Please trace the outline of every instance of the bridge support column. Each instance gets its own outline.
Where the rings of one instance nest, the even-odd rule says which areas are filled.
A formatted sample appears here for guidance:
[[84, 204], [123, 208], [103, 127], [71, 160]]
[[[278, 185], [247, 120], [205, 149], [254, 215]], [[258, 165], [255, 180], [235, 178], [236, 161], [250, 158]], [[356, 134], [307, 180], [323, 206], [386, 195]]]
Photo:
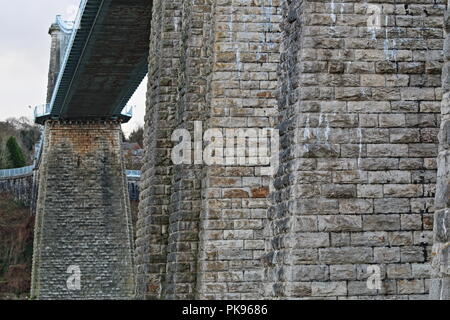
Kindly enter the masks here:
[[182, 4], [180, 0], [167, 1], [155, 0], [153, 4], [153, 12], [150, 47], [146, 121], [144, 137], [144, 143], [146, 151], [142, 171], [139, 216], [136, 229], [136, 289], [138, 297], [144, 299], [161, 299], [165, 290], [168, 235], [169, 213], [173, 167], [170, 155], [171, 151], [171, 135], [174, 129], [174, 121], [177, 102], [177, 83], [176, 79], [180, 66], [179, 62], [181, 34], [179, 28]]
[[39, 299], [126, 299], [134, 296], [134, 286], [132, 228], [130, 208], [121, 150], [121, 135], [120, 124], [115, 122], [79, 123], [62, 123], [54, 121], [47, 121], [45, 129], [45, 142], [40, 170], [40, 187], [38, 197], [32, 279], [32, 297]]
[[[281, 57], [278, 76], [278, 101], [281, 154], [279, 170], [275, 180], [274, 202], [268, 213], [270, 233], [266, 263], [267, 298], [287, 299], [423, 299], [428, 297], [429, 267], [431, 248], [435, 172], [436, 166], [434, 158], [437, 154], [437, 125], [439, 120], [441, 51], [439, 47], [431, 44], [440, 37], [429, 36], [426, 31], [440, 28], [443, 7], [429, 14], [429, 6], [419, 1], [410, 1], [421, 14], [414, 13], [405, 3], [395, 7], [387, 1], [369, 1], [350, 3], [346, 1], [298, 1], [282, 1], [283, 11]], [[420, 50], [413, 45], [400, 49], [396, 44], [409, 42], [407, 34], [414, 31], [414, 26], [395, 24], [401, 19], [413, 20], [416, 25], [424, 26], [424, 33], [417, 34], [414, 43], [424, 43]], [[415, 81], [425, 73], [436, 81]], [[426, 25], [432, 18], [437, 22], [433, 25]]]
[[430, 298], [436, 300], [450, 300], [450, 269], [449, 265], [450, 235], [448, 231], [450, 228], [450, 217], [449, 213], [450, 205], [450, 190], [449, 186], [450, 172], [450, 76], [449, 72], [450, 66], [450, 50], [448, 46], [450, 42], [450, 21], [447, 17], [445, 23], [446, 39], [444, 49], [444, 56], [446, 59], [443, 71], [442, 79], [443, 83], [443, 95], [441, 109], [441, 126], [439, 139], [440, 143], [439, 148], [439, 154], [437, 162], [438, 166], [435, 208], [433, 244], [430, 293]]
[[[208, 141], [201, 141], [208, 131], [224, 134], [230, 130], [272, 128], [276, 107], [275, 93], [278, 52], [280, 9], [278, 0], [251, 2], [245, 0], [196, 2], [184, 0], [170, 1], [154, 0], [149, 68], [149, 81], [146, 123], [146, 158], [143, 170], [142, 187], [136, 246], [137, 288], [140, 297], [150, 299], [256, 299], [262, 297], [264, 271], [262, 261], [265, 246], [264, 229], [268, 204], [269, 177], [259, 175], [260, 168], [250, 164], [229, 163], [209, 164], [198, 150], [208, 145]], [[171, 140], [172, 134], [180, 128], [189, 135], [196, 155], [181, 163], [174, 163], [170, 155], [178, 139]], [[240, 150], [244, 150], [246, 145], [239, 145]]]

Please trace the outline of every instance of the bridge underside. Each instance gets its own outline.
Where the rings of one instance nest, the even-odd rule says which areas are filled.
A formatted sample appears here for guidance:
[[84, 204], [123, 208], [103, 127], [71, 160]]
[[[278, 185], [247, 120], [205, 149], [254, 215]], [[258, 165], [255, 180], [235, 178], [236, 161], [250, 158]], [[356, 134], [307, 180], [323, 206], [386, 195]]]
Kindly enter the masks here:
[[53, 94], [50, 114], [36, 120], [42, 123], [49, 118], [67, 120], [80, 120], [120, 118], [122, 110], [146, 74], [149, 48], [149, 37], [151, 18], [152, 1], [144, 0], [87, 0], [74, 40], [60, 74], [58, 83]]

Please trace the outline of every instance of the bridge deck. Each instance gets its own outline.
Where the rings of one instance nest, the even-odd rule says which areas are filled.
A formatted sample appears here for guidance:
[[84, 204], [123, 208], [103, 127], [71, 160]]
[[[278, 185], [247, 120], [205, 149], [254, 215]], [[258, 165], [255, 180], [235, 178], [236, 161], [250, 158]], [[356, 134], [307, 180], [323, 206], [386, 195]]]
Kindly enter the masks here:
[[120, 113], [147, 73], [147, 66], [152, 5], [152, 0], [84, 0], [81, 6], [78, 20], [62, 66], [50, 105], [50, 114], [36, 119], [41, 123], [48, 118], [55, 118], [67, 120], [106, 119], [123, 117]]

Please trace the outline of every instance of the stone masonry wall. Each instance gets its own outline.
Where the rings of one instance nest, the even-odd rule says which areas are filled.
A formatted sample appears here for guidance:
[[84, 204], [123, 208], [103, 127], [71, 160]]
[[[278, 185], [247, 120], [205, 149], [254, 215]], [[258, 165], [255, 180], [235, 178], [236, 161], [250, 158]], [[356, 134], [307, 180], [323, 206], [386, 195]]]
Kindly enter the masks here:
[[202, 163], [172, 166], [170, 155], [172, 146], [171, 137], [173, 130], [185, 128], [194, 136], [194, 121], [201, 121], [204, 128], [258, 128], [270, 126], [276, 109], [275, 91], [277, 83], [279, 2], [275, 0], [259, 1], [236, 0], [206, 1], [180, 1], [155, 1], [154, 5], [149, 68], [149, 87], [147, 105], [145, 143], [147, 150], [141, 196], [136, 257], [137, 263], [137, 284], [139, 297], [172, 299], [189, 298], [261, 298], [263, 291], [263, 270], [261, 260], [265, 244], [263, 230], [266, 214], [269, 178], [260, 176], [254, 167], [208, 167]]
[[[35, 234], [32, 281], [32, 297], [40, 299], [125, 299], [134, 297], [133, 238], [128, 191], [121, 150], [121, 133], [120, 124], [112, 123], [83, 124], [79, 123], [66, 124], [50, 121], [46, 123], [44, 148], [40, 168], [40, 175]], [[67, 281], [71, 275], [67, 270], [72, 266], [78, 267], [81, 273], [81, 290], [68, 290]]]
[[177, 81], [180, 64], [180, 52], [179, 48], [181, 36], [181, 1], [176, 0], [172, 1], [156, 0], [153, 4], [152, 28], [150, 42], [149, 69], [147, 100], [147, 109], [145, 120], [144, 144], [146, 148], [142, 172], [136, 246], [136, 282], [137, 294], [138, 298], [156, 299], [161, 297], [166, 277], [167, 246], [170, 197], [171, 199], [172, 164], [170, 156], [172, 144], [170, 140], [174, 125], [175, 113], [177, 102]]
[[450, 300], [450, 275], [449, 258], [450, 242], [448, 230], [450, 229], [450, 219], [448, 214], [450, 203], [449, 185], [450, 171], [449, 163], [450, 133], [450, 99], [450, 23], [450, 14], [447, 3], [447, 10], [445, 16], [444, 27], [445, 33], [444, 54], [445, 62], [442, 75], [443, 87], [443, 96], [441, 108], [441, 129], [439, 138], [440, 142], [438, 160], [438, 171], [437, 178], [434, 226], [434, 236], [433, 243], [431, 279], [430, 292], [430, 298], [437, 300]]
[[[227, 129], [258, 129], [274, 127], [274, 118], [277, 114], [277, 104], [275, 96], [279, 55], [281, 9], [279, 0], [248, 1], [244, 0], [213, 1], [213, 22], [211, 39], [212, 43], [208, 92], [209, 115], [204, 125], [205, 129], [215, 128], [220, 130], [225, 138], [225, 149], [230, 138], [227, 134]], [[265, 231], [270, 183], [270, 177], [261, 175], [261, 168], [249, 165], [239, 165], [236, 161], [232, 164], [205, 166], [202, 186], [203, 195], [200, 235], [199, 264], [198, 285], [198, 299], [261, 299], [264, 295], [264, 271], [262, 263], [265, 247]], [[236, 147], [243, 148], [244, 144]]]
[[[149, 69], [145, 141], [146, 148], [136, 246], [137, 296], [152, 299], [260, 299], [428, 299], [438, 146], [442, 92], [441, 86], [444, 0], [406, 0], [366, 1], [334, 0], [189, 0], [154, 1]], [[280, 130], [280, 168], [273, 179], [259, 175], [259, 168], [248, 166], [173, 165], [171, 157], [173, 131], [184, 127], [194, 136], [193, 121], [202, 121], [203, 130], [211, 128], [276, 128]], [[381, 288], [369, 289], [366, 282], [371, 273], [369, 266], [380, 271]], [[435, 238], [441, 249], [446, 240], [438, 234]], [[441, 201], [438, 213], [445, 214], [447, 206]], [[440, 161], [444, 161], [446, 149], [444, 139]], [[441, 194], [447, 194], [444, 181]], [[438, 280], [445, 277], [435, 273]]]
[[[27, 175], [15, 177], [5, 178], [0, 178], [0, 193], [5, 193], [10, 194], [18, 201], [22, 201], [27, 207], [31, 207], [33, 214], [35, 210], [38, 184], [38, 171], [34, 171], [33, 173]], [[140, 185], [140, 178], [127, 178], [128, 187], [128, 191], [129, 197], [131, 201], [139, 201]]]
[[[267, 267], [268, 297], [338, 299], [424, 299], [428, 297], [436, 172], [437, 138], [441, 97], [442, 33], [443, 1], [329, 1], [283, 1], [283, 39], [279, 86], [280, 127], [282, 138], [282, 166], [275, 180], [274, 204], [269, 211], [271, 229], [270, 250], [266, 259]], [[379, 290], [367, 288], [368, 265], [380, 266], [382, 285]]]
[[46, 103], [50, 103], [57, 80], [61, 66], [61, 53], [65, 51], [68, 41], [70, 34], [65, 34], [60, 28], [57, 23], [53, 23], [49, 30], [49, 33], [51, 37], [51, 42], [50, 57], [48, 79], [47, 94], [47, 98]]
[[[191, 299], [195, 298], [196, 293], [198, 243], [199, 239], [199, 223], [201, 208], [201, 192], [202, 166], [197, 164], [190, 165], [176, 165], [173, 172], [171, 201], [169, 209], [170, 214], [168, 230], [167, 275], [164, 296], [168, 299]], [[194, 136], [194, 121], [201, 121], [205, 118], [208, 108], [205, 96], [207, 92], [208, 60], [210, 53], [208, 49], [211, 24], [211, 5], [207, 3], [194, 1], [183, 1], [181, 9], [181, 42], [179, 47], [180, 57], [180, 68], [178, 76], [178, 101], [174, 124], [177, 129], [185, 128]]]

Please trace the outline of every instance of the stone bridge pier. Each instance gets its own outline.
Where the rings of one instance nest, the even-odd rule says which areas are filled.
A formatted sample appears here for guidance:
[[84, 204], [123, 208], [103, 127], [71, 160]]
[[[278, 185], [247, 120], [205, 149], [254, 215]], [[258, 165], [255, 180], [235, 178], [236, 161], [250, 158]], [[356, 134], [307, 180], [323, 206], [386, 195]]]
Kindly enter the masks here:
[[450, 172], [450, 168], [449, 164], [450, 158], [450, 75], [450, 23], [448, 7], [444, 24], [444, 33], [445, 37], [444, 48], [444, 55], [445, 61], [442, 78], [443, 84], [443, 93], [441, 109], [441, 126], [439, 138], [439, 147], [437, 180], [434, 225], [434, 232], [431, 273], [430, 298], [436, 300], [450, 300], [450, 269], [449, 264], [450, 236], [448, 230], [450, 226], [449, 210], [450, 204], [450, 190], [449, 186]]
[[[137, 293], [140, 297], [152, 299], [391, 299], [428, 299], [430, 290], [433, 298], [448, 298], [448, 127], [448, 83], [441, 89], [444, 1], [406, 1], [259, 0], [175, 1], [154, 0], [151, 36], [145, 141], [146, 149], [136, 246]], [[279, 171], [272, 177], [260, 177], [257, 168], [249, 166], [206, 165], [200, 161], [182, 165], [173, 164], [171, 157], [171, 134], [177, 129], [186, 129], [195, 137], [194, 121], [202, 121], [203, 129], [252, 128], [276, 127], [280, 132]], [[442, 132], [438, 163], [438, 133], [442, 117]], [[369, 281], [374, 275], [379, 280], [373, 285]], [[444, 55], [449, 56], [446, 42]], [[445, 65], [444, 78], [449, 76]]]
[[32, 279], [32, 297], [39, 299], [126, 299], [134, 296], [133, 248], [131, 215], [125, 170], [121, 150], [121, 132], [120, 123], [92, 121], [88, 123], [47, 121], [45, 125], [45, 139], [41, 165], [37, 209]]
[[247, 165], [208, 165], [197, 156], [191, 158], [190, 163], [174, 164], [171, 157], [173, 144], [172, 135], [176, 129], [186, 129], [192, 138], [200, 136], [200, 142], [195, 143], [195, 148], [207, 146], [201, 140], [207, 129], [216, 129], [223, 133], [228, 129], [253, 129], [272, 128], [276, 107], [275, 91], [277, 82], [277, 63], [279, 59], [279, 30], [280, 12], [279, 1], [171, 1], [160, 0], [154, 1], [151, 35], [145, 140], [146, 152], [143, 172], [136, 245], [137, 292], [139, 297], [151, 299], [245, 299], [262, 297], [264, 288], [261, 258], [265, 249], [264, 230], [269, 189], [269, 177], [260, 175], [258, 167]]
[[48, 81], [48, 112], [37, 116], [36, 122], [45, 126], [42, 156], [38, 172], [39, 186], [37, 201], [31, 296], [38, 299], [128, 299], [134, 297], [133, 237], [131, 212], [127, 181], [122, 153], [122, 137], [121, 124], [130, 118], [121, 114], [124, 104], [144, 76], [148, 52], [148, 37], [150, 26], [151, 1], [102, 1], [91, 0], [81, 2], [79, 19], [74, 30], [58, 17], [48, 32], [52, 37]]

